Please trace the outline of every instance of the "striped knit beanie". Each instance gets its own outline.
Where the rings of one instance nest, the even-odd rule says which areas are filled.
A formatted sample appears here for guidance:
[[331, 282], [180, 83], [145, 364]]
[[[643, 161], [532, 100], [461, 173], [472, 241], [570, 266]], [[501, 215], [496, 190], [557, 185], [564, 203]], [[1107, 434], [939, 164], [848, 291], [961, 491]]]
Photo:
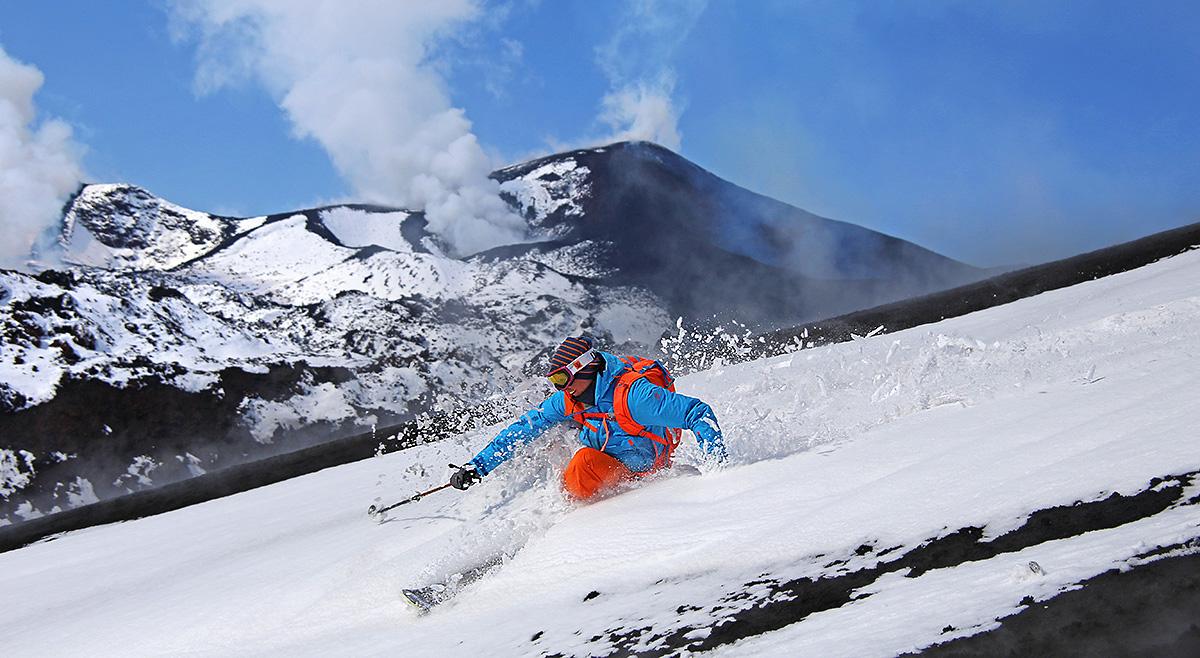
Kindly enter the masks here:
[[[582, 336], [566, 338], [555, 351], [550, 360], [548, 374], [566, 365], [593, 347], [593, 341], [589, 338]], [[593, 378], [599, 366], [599, 355], [597, 354], [595, 359], [575, 376], [583, 378]]]

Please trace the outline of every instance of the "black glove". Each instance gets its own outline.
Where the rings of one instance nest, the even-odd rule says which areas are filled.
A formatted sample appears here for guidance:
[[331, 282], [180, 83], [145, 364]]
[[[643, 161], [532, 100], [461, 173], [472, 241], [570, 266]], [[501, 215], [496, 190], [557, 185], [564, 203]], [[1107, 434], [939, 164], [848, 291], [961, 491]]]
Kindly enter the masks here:
[[475, 469], [473, 465], [469, 464], [462, 467], [456, 467], [459, 469], [450, 477], [450, 485], [459, 490], [464, 490], [481, 480], [481, 476]]

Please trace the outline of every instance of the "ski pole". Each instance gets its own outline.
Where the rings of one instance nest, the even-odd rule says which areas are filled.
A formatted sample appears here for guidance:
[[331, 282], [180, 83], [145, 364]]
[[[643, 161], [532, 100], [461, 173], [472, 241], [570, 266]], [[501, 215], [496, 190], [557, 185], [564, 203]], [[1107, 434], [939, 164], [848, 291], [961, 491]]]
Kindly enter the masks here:
[[384, 507], [378, 507], [375, 505], [371, 505], [368, 510], [368, 516], [372, 517], [381, 514], [398, 506], [418, 501], [425, 496], [447, 488], [453, 485], [447, 483], [432, 489], [418, 493], [409, 498], [400, 501]]
[[[447, 483], [432, 489], [418, 493], [407, 499], [402, 500], [396, 503], [380, 508], [375, 505], [371, 505], [368, 510], [368, 516], [373, 517], [378, 514], [381, 514], [398, 506], [417, 501], [425, 496], [450, 487], [453, 483]], [[457, 470], [463, 468], [453, 464], [449, 464], [449, 468]]]

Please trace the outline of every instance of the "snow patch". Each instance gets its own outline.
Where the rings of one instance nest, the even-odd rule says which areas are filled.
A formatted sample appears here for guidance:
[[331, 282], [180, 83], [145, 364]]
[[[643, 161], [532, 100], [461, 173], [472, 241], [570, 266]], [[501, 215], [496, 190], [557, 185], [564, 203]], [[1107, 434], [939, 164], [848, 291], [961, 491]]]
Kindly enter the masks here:
[[99, 501], [92, 484], [88, 479], [78, 476], [68, 485], [66, 494], [68, 499], [68, 503], [70, 507], [77, 507], [94, 503]]
[[308, 230], [306, 217], [300, 214], [262, 226], [225, 248], [189, 266], [188, 271], [224, 284], [235, 289], [250, 289], [269, 290], [321, 272], [354, 255], [353, 250], [334, 245], [319, 235]]
[[31, 502], [27, 501], [23, 501], [14, 511], [14, 515], [23, 520], [26, 521], [42, 517], [44, 513], [35, 508]]
[[201, 465], [202, 461], [196, 456], [189, 453], [185, 453], [182, 455], [176, 455], [176, 460], [184, 464], [193, 477], [203, 475], [207, 472]]
[[154, 483], [149, 475], [163, 464], [147, 455], [136, 456], [126, 469], [126, 473], [118, 477], [112, 484], [116, 487], [123, 487], [128, 491], [133, 491], [130, 485], [135, 484], [139, 487], [151, 487]]
[[560, 212], [568, 216], [583, 216], [583, 209], [579, 201], [591, 195], [590, 171], [587, 167], [578, 165], [574, 159], [569, 158], [549, 162], [523, 175], [500, 184], [500, 193], [510, 195], [517, 201], [522, 213], [533, 227], [541, 227], [550, 216]]
[[14, 450], [0, 447], [0, 498], [7, 499], [14, 493], [28, 486], [36, 472], [34, 465], [35, 457], [32, 453], [24, 450]]
[[321, 212], [321, 221], [337, 238], [344, 246], [360, 248], [371, 246], [377, 246], [401, 253], [412, 253], [412, 247], [400, 232], [403, 222], [410, 214], [406, 212], [370, 212], [344, 207], [337, 207]]
[[255, 398], [245, 400], [239, 408], [255, 440], [263, 444], [272, 444], [274, 435], [278, 429], [293, 429], [320, 422], [335, 423], [355, 416], [355, 410], [347, 401], [345, 392], [330, 382], [310, 385], [300, 394], [279, 402]]

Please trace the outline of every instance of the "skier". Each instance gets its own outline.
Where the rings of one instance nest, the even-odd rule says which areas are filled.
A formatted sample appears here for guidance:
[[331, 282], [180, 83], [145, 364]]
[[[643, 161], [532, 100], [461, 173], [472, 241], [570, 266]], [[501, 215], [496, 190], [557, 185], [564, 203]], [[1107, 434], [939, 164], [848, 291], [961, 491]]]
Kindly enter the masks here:
[[479, 453], [450, 477], [452, 486], [465, 490], [512, 456], [518, 447], [528, 443], [556, 424], [570, 419], [582, 425], [578, 437], [584, 446], [575, 453], [563, 473], [563, 487], [573, 498], [585, 500], [619, 483], [669, 467], [673, 449], [679, 443], [682, 427], [691, 430], [704, 451], [722, 461], [726, 457], [721, 431], [711, 407], [700, 400], [673, 392], [673, 381], [662, 366], [655, 361], [633, 357], [620, 357], [595, 349], [591, 339], [581, 336], [566, 338], [552, 355], [547, 378], [558, 391], [503, 430]]

